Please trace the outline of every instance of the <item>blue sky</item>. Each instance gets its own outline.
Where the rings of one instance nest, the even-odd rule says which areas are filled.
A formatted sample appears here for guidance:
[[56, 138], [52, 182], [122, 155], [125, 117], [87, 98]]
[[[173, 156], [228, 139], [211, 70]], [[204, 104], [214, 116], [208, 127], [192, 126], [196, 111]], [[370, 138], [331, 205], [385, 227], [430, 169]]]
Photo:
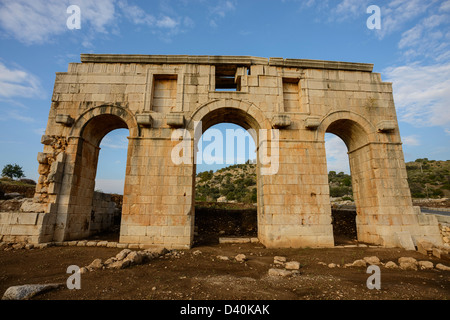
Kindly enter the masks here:
[[[374, 63], [374, 72], [380, 72], [383, 80], [392, 82], [406, 162], [425, 157], [438, 160], [450, 160], [450, 1], [397, 0], [393, 1], [337, 0], [280, 1], [232, 0], [215, 1], [199, 0], [160, 1], [104, 0], [0, 0], [0, 167], [12, 162], [23, 166], [27, 178], [38, 179], [36, 156], [43, 148], [39, 140], [45, 129], [56, 72], [67, 71], [68, 62], [80, 62], [80, 53], [238, 55], [346, 61]], [[105, 191], [120, 190], [123, 186], [126, 155], [126, 130], [115, 130], [102, 141], [98, 173], [99, 188]], [[348, 162], [344, 145], [335, 136], [329, 136], [326, 141], [329, 170], [348, 171]], [[66, 11], [71, 4], [80, 6], [81, 29], [68, 30], [66, 22], [70, 15]], [[381, 29], [368, 29], [366, 23], [371, 14], [366, 12], [370, 4], [381, 7]], [[198, 170], [209, 170], [208, 166]]]

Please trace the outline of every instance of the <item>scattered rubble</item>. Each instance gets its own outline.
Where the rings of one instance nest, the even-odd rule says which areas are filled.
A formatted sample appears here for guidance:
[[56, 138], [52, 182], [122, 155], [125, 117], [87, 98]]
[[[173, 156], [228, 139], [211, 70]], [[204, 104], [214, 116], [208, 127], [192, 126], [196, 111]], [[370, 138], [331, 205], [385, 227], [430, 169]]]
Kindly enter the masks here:
[[274, 268], [270, 268], [268, 271], [268, 275], [271, 276], [278, 276], [285, 277], [292, 276], [296, 272], [284, 269]]
[[138, 265], [149, 261], [156, 258], [164, 256], [176, 256], [177, 253], [174, 254], [166, 249], [148, 249], [140, 251], [134, 251], [127, 248], [121, 251], [115, 256], [108, 259], [103, 262], [101, 259], [97, 259], [93, 260], [91, 264], [80, 269], [80, 273], [84, 273], [88, 271], [92, 271], [104, 269], [124, 269], [134, 265]]
[[[280, 256], [276, 256], [275, 255], [273, 264], [278, 267], [269, 269], [268, 274], [270, 276], [280, 276], [284, 277], [291, 276], [297, 274], [299, 274], [299, 270], [301, 266], [299, 262], [297, 261], [287, 261], [286, 257]], [[280, 268], [284, 267], [284, 269]]]
[[420, 261], [419, 260], [418, 265], [421, 270], [432, 269], [434, 268], [434, 264], [430, 261]]
[[380, 262], [379, 258], [375, 256], [370, 256], [372, 257], [364, 257], [363, 259], [367, 264], [372, 265], [379, 265], [380, 263]]
[[439, 263], [439, 264], [436, 265], [436, 269], [444, 271], [450, 271], [450, 267], [444, 265]]
[[[430, 270], [435, 268], [441, 270], [450, 270], [450, 268], [442, 264], [437, 264], [435, 267], [432, 261], [418, 261], [414, 258], [410, 257], [400, 257], [398, 260], [398, 266], [394, 261], [389, 261], [385, 263], [381, 262], [379, 258], [375, 256], [365, 257], [362, 259], [357, 259], [352, 263], [348, 263], [343, 266], [344, 268], [351, 267], [366, 267], [369, 265], [381, 265], [389, 269], [395, 269], [410, 270], [417, 271], [420, 267], [420, 270]], [[333, 268], [340, 267], [340, 264], [331, 263], [327, 264], [324, 262], [319, 261], [318, 264], [326, 266], [329, 268]]]
[[391, 269], [395, 269], [399, 268], [397, 264], [396, 263], [392, 261], [388, 261], [384, 266], [386, 268]]
[[402, 257], [398, 259], [398, 261], [400, 269], [405, 270], [418, 270], [417, 265], [418, 267], [418, 263], [416, 259], [411, 257]]
[[26, 285], [22, 285], [9, 287], [5, 292], [1, 300], [27, 300], [37, 295], [37, 294], [62, 287], [65, 284], [28, 284]]
[[353, 267], [366, 267], [367, 263], [364, 259], [357, 259], [359, 260], [355, 260], [351, 265]]
[[223, 261], [229, 261], [230, 260], [229, 257], [220, 255], [219, 254], [216, 258]]
[[274, 264], [277, 264], [284, 265], [284, 264], [286, 261], [286, 257], [279, 256], [275, 256], [274, 259]]
[[285, 269], [290, 270], [299, 270], [300, 268], [300, 263], [296, 261], [288, 261], [290, 262], [286, 262], [284, 266], [285, 266]]
[[236, 254], [235, 260], [239, 262], [243, 262], [247, 260], [247, 257], [243, 254], [238, 254], [237, 256]]

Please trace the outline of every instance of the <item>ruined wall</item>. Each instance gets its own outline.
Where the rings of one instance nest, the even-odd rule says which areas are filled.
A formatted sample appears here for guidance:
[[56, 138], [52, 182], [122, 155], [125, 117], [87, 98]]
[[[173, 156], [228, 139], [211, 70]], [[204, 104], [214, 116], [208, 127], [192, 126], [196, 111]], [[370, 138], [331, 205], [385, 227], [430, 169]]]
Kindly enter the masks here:
[[[358, 240], [387, 246], [400, 246], [404, 237], [412, 241], [425, 237], [440, 243], [437, 221], [419, 215], [412, 206], [407, 180], [391, 85], [382, 81], [379, 74], [373, 73], [371, 64], [292, 59], [223, 56], [81, 55], [81, 63], [71, 63], [67, 72], [57, 73], [46, 132], [42, 139], [44, 150], [38, 157], [40, 175], [34, 201], [42, 210], [40, 234], [37, 241], [61, 241], [84, 238], [90, 235], [92, 204], [100, 141], [111, 129], [126, 128], [130, 130], [120, 234], [120, 242], [188, 249], [193, 244], [195, 153], [194, 139], [197, 135], [194, 124], [202, 120], [201, 133], [211, 126], [223, 122], [231, 122], [254, 131], [259, 149], [264, 145], [271, 146], [265, 156], [258, 155], [257, 185], [258, 189], [258, 239], [268, 247], [326, 247], [334, 245], [327, 173], [324, 135], [328, 132], [339, 135], [348, 147], [357, 211], [357, 226]], [[181, 142], [171, 136], [183, 128], [190, 134], [188, 162], [177, 163], [173, 162], [172, 151]], [[276, 129], [265, 136], [262, 131]], [[278, 161], [265, 164], [270, 157]]]
[[[12, 211], [0, 212], [0, 242], [17, 242], [38, 243], [43, 230], [43, 220], [48, 214], [44, 212], [40, 202], [36, 202], [35, 199], [26, 198], [20, 201], [20, 205], [16, 210]], [[112, 228], [117, 220], [117, 216], [120, 215], [120, 210], [117, 206], [112, 195], [94, 191], [91, 209], [91, 220], [89, 224], [89, 235], [93, 235], [97, 233], [108, 231]]]
[[93, 202], [91, 214], [91, 219], [89, 228], [91, 235], [93, 234], [111, 230], [114, 224], [117, 219], [117, 215], [120, 215], [121, 213], [117, 207], [115, 202], [110, 194], [107, 194], [95, 191], [93, 198]]

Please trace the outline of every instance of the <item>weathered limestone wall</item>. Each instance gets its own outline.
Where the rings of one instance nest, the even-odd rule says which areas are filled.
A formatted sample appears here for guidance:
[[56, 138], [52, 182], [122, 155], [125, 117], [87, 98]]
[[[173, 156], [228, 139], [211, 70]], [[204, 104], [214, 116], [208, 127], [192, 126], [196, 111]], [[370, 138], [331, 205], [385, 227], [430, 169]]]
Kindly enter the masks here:
[[99, 233], [110, 230], [114, 225], [114, 221], [117, 209], [116, 204], [113, 200], [110, 194], [107, 194], [99, 192], [94, 192], [92, 208], [91, 215], [91, 219], [89, 229], [91, 234]]
[[[172, 150], [177, 141], [171, 141], [169, 136], [164, 139], [160, 137], [155, 139], [136, 139], [130, 140], [130, 151], [133, 155], [130, 159], [126, 170], [127, 174], [125, 185], [122, 213], [120, 241], [126, 243], [138, 243], [150, 245], [166, 245], [171, 243], [174, 247], [189, 248], [193, 238], [193, 211], [193, 178], [195, 174], [192, 166], [176, 165], [170, 160]], [[166, 130], [167, 134], [171, 132]]]
[[[16, 212], [0, 212], [0, 241], [7, 242], [18, 242], [37, 243], [42, 242], [42, 236], [48, 228], [48, 224], [44, 219], [48, 218], [49, 214], [44, 212], [45, 211], [40, 204], [32, 201], [32, 199], [26, 199], [19, 210]], [[114, 225], [114, 218], [116, 214], [116, 204], [112, 199], [110, 194], [106, 194], [99, 192], [94, 192], [91, 206], [89, 206], [91, 212], [88, 236], [108, 230]]]
[[[57, 73], [46, 132], [42, 139], [44, 150], [38, 156], [40, 177], [36, 189], [35, 202], [43, 208], [39, 236], [34, 238], [38, 242], [71, 240], [87, 237], [94, 226], [91, 221], [92, 205], [100, 142], [108, 132], [122, 127], [130, 130], [120, 235], [121, 242], [178, 248], [188, 248], [192, 245], [195, 213], [194, 206], [195, 145], [193, 139], [210, 127], [220, 122], [231, 122], [252, 130], [259, 149], [265, 144], [280, 147], [271, 149], [265, 157], [258, 154], [258, 238], [266, 247], [325, 247], [334, 246], [324, 139], [326, 131], [338, 135], [347, 144], [357, 209], [358, 240], [388, 246], [401, 246], [405, 237], [412, 241], [425, 237], [438, 244], [441, 240], [437, 224], [432, 218], [425, 218], [413, 209], [408, 186], [391, 85], [382, 81], [379, 74], [373, 73], [371, 64], [274, 58], [206, 56], [86, 55], [81, 55], [81, 63], [70, 63], [68, 72]], [[173, 150], [181, 142], [171, 136], [184, 128], [190, 135], [187, 162], [179, 164], [173, 162]], [[196, 132], [195, 125], [197, 121], [202, 121], [202, 132]], [[279, 140], [274, 130], [265, 137], [264, 130], [278, 129]], [[219, 91], [228, 88], [236, 91]], [[274, 160], [267, 165], [267, 158]]]

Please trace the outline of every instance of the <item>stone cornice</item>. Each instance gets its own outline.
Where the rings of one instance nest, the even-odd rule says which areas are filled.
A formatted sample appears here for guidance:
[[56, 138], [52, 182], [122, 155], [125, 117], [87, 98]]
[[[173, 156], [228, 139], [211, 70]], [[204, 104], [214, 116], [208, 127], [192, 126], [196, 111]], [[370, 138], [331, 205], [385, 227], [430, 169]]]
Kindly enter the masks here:
[[320, 69], [343, 70], [355, 71], [372, 72], [374, 64], [336, 61], [315, 60], [303, 59], [264, 58], [249, 56], [232, 56], [172, 55], [141, 55], [119, 54], [81, 54], [81, 63], [131, 63], [154, 64], [206, 64], [208, 65], [223, 64], [248, 66], [253, 65], [267, 65], [285, 67], [292, 67], [306, 69]]

